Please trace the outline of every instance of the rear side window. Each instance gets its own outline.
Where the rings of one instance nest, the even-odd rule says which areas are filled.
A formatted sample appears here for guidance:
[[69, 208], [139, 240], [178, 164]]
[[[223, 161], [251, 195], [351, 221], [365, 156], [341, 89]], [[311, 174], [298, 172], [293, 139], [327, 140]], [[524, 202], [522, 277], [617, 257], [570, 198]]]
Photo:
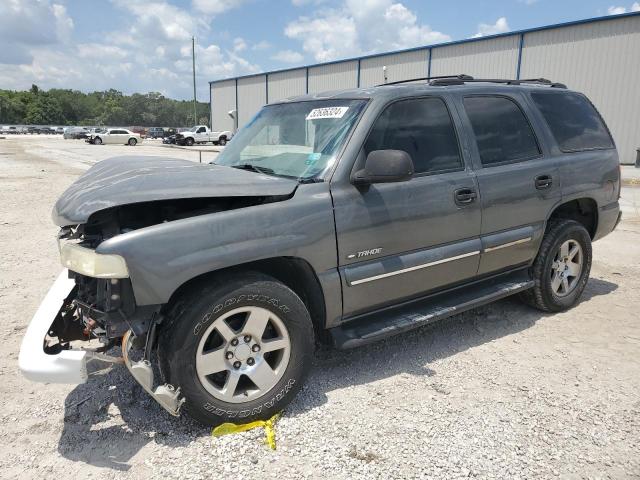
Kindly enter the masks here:
[[586, 97], [580, 94], [568, 92], [566, 93], [531, 93], [532, 99], [544, 117], [561, 150], [567, 152], [613, 148], [613, 141], [599, 114]]
[[539, 156], [540, 152], [534, 133], [527, 119], [519, 106], [512, 100], [505, 97], [478, 96], [464, 98], [464, 106], [472, 126], [475, 136], [482, 164], [487, 166], [525, 160]]
[[413, 160], [415, 173], [438, 173], [463, 169], [457, 138], [452, 121], [447, 108], [443, 100], [438, 98], [419, 98], [398, 101], [388, 106], [376, 121], [365, 144], [364, 148], [367, 155], [372, 151], [388, 149], [403, 150], [407, 152]]

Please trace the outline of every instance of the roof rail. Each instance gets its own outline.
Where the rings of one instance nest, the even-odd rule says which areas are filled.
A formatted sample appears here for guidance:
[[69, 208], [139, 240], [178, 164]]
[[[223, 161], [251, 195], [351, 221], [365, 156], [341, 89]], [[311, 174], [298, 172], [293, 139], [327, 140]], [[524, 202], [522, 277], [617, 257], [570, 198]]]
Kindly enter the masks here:
[[552, 88], [567, 88], [565, 84], [554, 82], [544, 78], [526, 79], [477, 79], [469, 75], [462, 74], [456, 75], [448, 75], [440, 76], [415, 78], [385, 83], [375, 86], [395, 85], [422, 81], [427, 82], [432, 86], [462, 85], [466, 83], [495, 83], [507, 85], [514, 85], [531, 84], [546, 85]]
[[376, 87], [381, 86], [402, 84], [407, 83], [421, 81], [426, 81], [446, 79], [457, 79], [458, 81], [467, 80], [473, 80], [473, 77], [463, 74], [457, 75], [449, 75], [426, 77], [422, 77], [402, 80], [375, 85]]
[[565, 89], [567, 88], [565, 84], [554, 82], [544, 78], [526, 79], [477, 79], [472, 77], [464, 79], [453, 77], [446, 78], [434, 79], [428, 83], [433, 86], [462, 85], [466, 83], [495, 83], [507, 85], [514, 85], [531, 84], [546, 85], [552, 88], [561, 88]]

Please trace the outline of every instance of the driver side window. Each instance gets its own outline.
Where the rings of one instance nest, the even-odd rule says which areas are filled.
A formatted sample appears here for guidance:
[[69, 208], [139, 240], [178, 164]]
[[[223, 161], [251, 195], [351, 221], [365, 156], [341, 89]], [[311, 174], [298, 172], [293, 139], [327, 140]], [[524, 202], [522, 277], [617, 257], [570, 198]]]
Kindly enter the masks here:
[[463, 169], [462, 161], [454, 126], [447, 108], [443, 100], [439, 98], [418, 98], [398, 101], [389, 105], [377, 119], [364, 146], [366, 156], [372, 151], [389, 149], [405, 151], [412, 157], [415, 174], [425, 173], [429, 174], [449, 172]]
[[204, 127], [200, 127], [197, 131], [197, 133], [203, 133], [205, 132], [205, 128]]

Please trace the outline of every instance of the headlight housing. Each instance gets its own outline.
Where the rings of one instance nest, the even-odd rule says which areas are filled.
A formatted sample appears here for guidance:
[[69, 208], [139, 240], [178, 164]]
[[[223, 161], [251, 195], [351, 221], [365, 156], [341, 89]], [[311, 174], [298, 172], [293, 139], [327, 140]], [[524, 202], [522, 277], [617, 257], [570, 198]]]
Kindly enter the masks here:
[[59, 244], [60, 256], [62, 265], [72, 271], [87, 276], [95, 278], [128, 278], [129, 275], [125, 260], [120, 255], [110, 255], [98, 254], [94, 250], [60, 239]]

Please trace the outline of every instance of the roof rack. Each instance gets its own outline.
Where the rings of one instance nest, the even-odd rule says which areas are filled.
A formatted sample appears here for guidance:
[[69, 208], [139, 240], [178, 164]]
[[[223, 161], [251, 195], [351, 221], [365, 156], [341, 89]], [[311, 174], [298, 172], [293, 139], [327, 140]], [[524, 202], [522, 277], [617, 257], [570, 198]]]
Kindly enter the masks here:
[[473, 80], [473, 77], [463, 74], [458, 75], [449, 75], [426, 77], [414, 78], [405, 80], [401, 80], [392, 82], [388, 82], [383, 84], [375, 85], [377, 86], [394, 85], [419, 81], [433, 81], [431, 80], [457, 79], [458, 81], [469, 80]]
[[426, 81], [432, 86], [462, 85], [466, 83], [495, 83], [507, 85], [514, 85], [531, 84], [546, 85], [552, 88], [567, 88], [565, 84], [554, 82], [544, 78], [528, 79], [477, 79], [469, 75], [461, 74], [457, 75], [451, 75], [431, 77], [426, 77], [410, 79], [385, 83], [377, 86], [394, 85], [420, 81]]

